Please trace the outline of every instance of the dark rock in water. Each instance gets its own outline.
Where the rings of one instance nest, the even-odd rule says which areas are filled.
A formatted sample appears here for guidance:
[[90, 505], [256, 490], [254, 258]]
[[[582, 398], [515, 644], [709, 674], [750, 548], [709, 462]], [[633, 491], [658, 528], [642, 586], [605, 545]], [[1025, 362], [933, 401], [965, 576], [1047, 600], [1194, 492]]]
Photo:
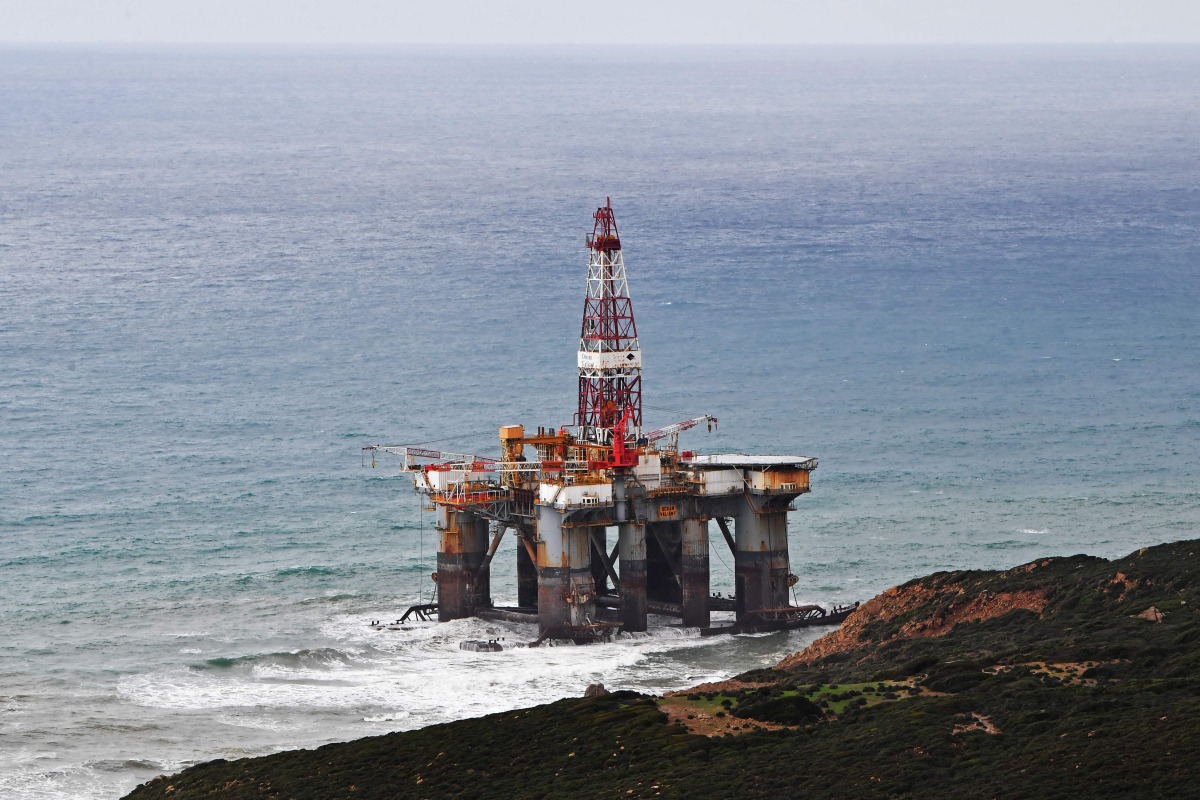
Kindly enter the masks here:
[[596, 683], [588, 686], [583, 697], [587, 698], [600, 697], [609, 694], [602, 683]]

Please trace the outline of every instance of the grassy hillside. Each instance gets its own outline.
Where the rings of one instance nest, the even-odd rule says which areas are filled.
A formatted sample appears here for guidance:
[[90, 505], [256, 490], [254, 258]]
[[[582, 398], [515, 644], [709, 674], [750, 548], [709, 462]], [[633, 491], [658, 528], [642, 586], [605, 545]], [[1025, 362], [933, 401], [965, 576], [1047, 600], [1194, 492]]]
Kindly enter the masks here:
[[965, 798], [1194, 797], [1200, 792], [1200, 617], [1200, 541], [1152, 547], [1115, 562], [1083, 556], [1039, 561], [1003, 572], [944, 572], [900, 586], [863, 605], [839, 630], [775, 668], [740, 676], [741, 680], [663, 698], [617, 693], [274, 756], [204, 764], [139, 787], [129, 799], [260, 798], [629, 797], [707, 798], [804, 796], [810, 798], [961, 797]]

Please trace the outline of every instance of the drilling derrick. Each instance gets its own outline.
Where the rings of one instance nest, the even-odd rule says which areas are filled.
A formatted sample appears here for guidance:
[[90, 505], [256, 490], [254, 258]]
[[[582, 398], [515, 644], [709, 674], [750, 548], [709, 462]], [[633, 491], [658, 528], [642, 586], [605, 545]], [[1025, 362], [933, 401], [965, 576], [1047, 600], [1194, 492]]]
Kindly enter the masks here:
[[[818, 464], [813, 457], [729, 453], [702, 455], [679, 449], [679, 433], [706, 423], [710, 432], [718, 421], [708, 414], [643, 433], [641, 354], [615, 218], [610, 200], [593, 214], [593, 232], [587, 237], [588, 273], [578, 353], [578, 401], [573, 428], [500, 426], [500, 458], [442, 452], [398, 445], [375, 445], [364, 449], [400, 455], [418, 490], [438, 512], [438, 620], [445, 621], [469, 616], [538, 622], [540, 637], [591, 640], [615, 631], [646, 631], [649, 613], [673, 616], [705, 633], [765, 630], [839, 622], [850, 609], [792, 605], [788, 596], [797, 579], [790, 571], [787, 518], [797, 497], [809, 491], [809, 474]], [[491, 600], [490, 565], [507, 530], [517, 537], [517, 606], [499, 610]], [[709, 522], [715, 522], [733, 558], [735, 597], [710, 595]], [[734, 625], [711, 626], [713, 611], [735, 612]], [[616, 528], [616, 546], [609, 545], [608, 530]]]
[[635, 440], [642, 426], [641, 379], [642, 362], [620, 241], [610, 198], [594, 215], [594, 230], [586, 239], [589, 254], [587, 283], [578, 355], [579, 387], [576, 421], [579, 442], [603, 445], [611, 444], [613, 431], [620, 420], [627, 417], [625, 435]]

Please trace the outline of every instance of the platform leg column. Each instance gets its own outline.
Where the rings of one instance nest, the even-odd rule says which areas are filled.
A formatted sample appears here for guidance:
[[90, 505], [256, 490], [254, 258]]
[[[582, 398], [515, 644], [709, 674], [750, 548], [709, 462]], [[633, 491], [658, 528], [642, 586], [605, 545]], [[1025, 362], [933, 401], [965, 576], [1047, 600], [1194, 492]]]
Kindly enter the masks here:
[[538, 572], [538, 613], [540, 633], [544, 636], [574, 638], [580, 633], [579, 629], [596, 621], [595, 586], [591, 572], [591, 545], [587, 528], [564, 526], [562, 514], [551, 506], [537, 506], [538, 526], [537, 568]]
[[683, 521], [682, 534], [682, 557], [681, 561], [682, 583], [682, 593], [681, 612], [683, 625], [689, 627], [708, 627], [710, 623], [709, 601], [710, 587], [710, 575], [708, 529], [708, 519], [687, 519]]
[[473, 615], [477, 610], [493, 607], [490, 591], [490, 565], [487, 558], [490, 539], [490, 526], [488, 520], [473, 514], [466, 514], [462, 525], [463, 559], [468, 579], [467, 599], [468, 611]]
[[737, 510], [735, 535], [735, 577], [737, 588], [737, 606], [739, 621], [760, 611], [789, 605], [787, 580], [789, 572], [786, 511], [759, 512], [751, 498], [747, 498]]
[[637, 522], [628, 498], [628, 475], [620, 475], [613, 481], [615, 518], [618, 524], [618, 548], [622, 630], [629, 632], [643, 632], [647, 630], [647, 572], [646, 531], [645, 526]]
[[788, 536], [788, 517], [786, 511], [776, 511], [764, 515], [769, 537], [769, 548], [768, 577], [772, 604], [777, 607], [791, 606], [791, 575]]
[[619, 544], [619, 566], [622, 630], [632, 632], [643, 632], [647, 630], [647, 608], [646, 528], [634, 522], [621, 523], [618, 528]]
[[[438, 617], [443, 622], [470, 616], [473, 612], [473, 596], [469, 563], [472, 559], [467, 555], [476, 545], [476, 522], [483, 522], [465, 513], [440, 504], [437, 509], [438, 517], [436, 526], [439, 538], [437, 558]], [[486, 523], [484, 523], [482, 552], [477, 554], [480, 561], [486, 550]]]
[[520, 608], [538, 608], [538, 580], [535, 560], [530, 555], [526, 546], [527, 542], [536, 547], [534, 537], [525, 530], [520, 530], [518, 534], [517, 549], [517, 603]]

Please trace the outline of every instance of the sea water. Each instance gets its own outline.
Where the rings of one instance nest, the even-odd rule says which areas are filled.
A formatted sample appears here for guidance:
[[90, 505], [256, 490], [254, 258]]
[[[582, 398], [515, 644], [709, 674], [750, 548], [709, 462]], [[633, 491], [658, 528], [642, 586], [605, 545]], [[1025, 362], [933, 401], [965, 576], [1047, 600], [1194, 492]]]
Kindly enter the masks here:
[[[436, 543], [431, 521], [393, 460], [363, 460], [361, 447], [381, 441], [495, 455], [499, 424], [569, 425], [575, 402], [575, 357], [591, 211], [613, 197], [645, 359], [646, 420], [653, 426], [713, 413], [719, 429], [684, 433], [687, 449], [817, 455], [821, 465], [789, 524], [797, 602], [852, 602], [933, 570], [1007, 567], [1045, 555], [1111, 555], [1200, 533], [1200, 48], [569, 49], [1, 49], [0, 61], [0, 798], [114, 798], [154, 775], [201, 761], [306, 747], [579, 695], [589, 683], [659, 692], [769, 664], [812, 639], [811, 632], [702, 639], [659, 618], [651, 633], [597, 646], [526, 649], [533, 627], [468, 620], [390, 631], [367, 626], [431, 596]], [[514, 542], [506, 540], [494, 563], [492, 585], [497, 602], [515, 601]], [[730, 592], [732, 559], [713, 535], [713, 590]], [[458, 641], [504, 637], [504, 653], [462, 652]]]

